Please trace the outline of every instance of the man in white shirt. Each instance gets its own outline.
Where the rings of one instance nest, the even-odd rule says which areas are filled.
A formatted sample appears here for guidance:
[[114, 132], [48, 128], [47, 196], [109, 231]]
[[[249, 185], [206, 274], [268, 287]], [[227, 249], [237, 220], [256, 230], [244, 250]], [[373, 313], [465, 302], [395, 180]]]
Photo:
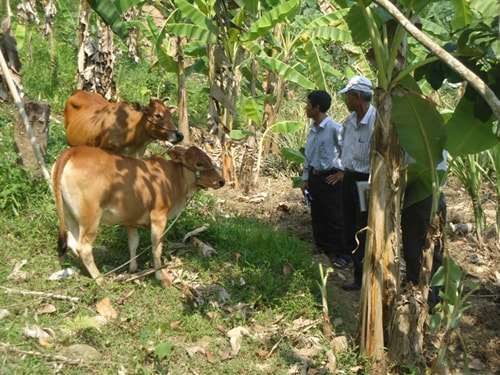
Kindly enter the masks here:
[[359, 245], [356, 240], [356, 233], [367, 225], [368, 215], [368, 201], [363, 207], [358, 190], [358, 183], [369, 182], [371, 145], [376, 115], [376, 108], [371, 104], [372, 96], [372, 82], [365, 77], [357, 75], [351, 78], [344, 89], [340, 90], [338, 94], [345, 94], [345, 102], [351, 113], [343, 123], [341, 160], [344, 168], [343, 186], [344, 224], [345, 244], [344, 253], [333, 265], [338, 268], [346, 268], [352, 258], [354, 266], [354, 282], [342, 285], [345, 290], [357, 290], [361, 289], [362, 273], [362, 263], [364, 255], [366, 232], [362, 232], [357, 235]]

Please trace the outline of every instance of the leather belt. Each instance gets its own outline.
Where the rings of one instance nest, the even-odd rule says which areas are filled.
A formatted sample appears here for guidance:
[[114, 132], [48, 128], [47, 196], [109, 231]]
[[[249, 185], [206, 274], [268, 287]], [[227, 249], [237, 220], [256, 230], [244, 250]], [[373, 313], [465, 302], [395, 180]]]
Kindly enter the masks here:
[[324, 176], [333, 174], [341, 170], [335, 168], [325, 171], [320, 171], [316, 169], [311, 167], [310, 169], [310, 173], [313, 175], [318, 176]]

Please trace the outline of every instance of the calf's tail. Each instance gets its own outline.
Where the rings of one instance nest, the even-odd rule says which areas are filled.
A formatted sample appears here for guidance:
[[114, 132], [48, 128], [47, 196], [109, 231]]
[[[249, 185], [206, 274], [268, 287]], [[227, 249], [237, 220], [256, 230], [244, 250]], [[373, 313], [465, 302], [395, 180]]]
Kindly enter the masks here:
[[63, 152], [56, 161], [52, 169], [52, 179], [54, 190], [55, 199], [57, 212], [60, 224], [59, 228], [58, 241], [58, 254], [60, 258], [66, 253], [67, 247], [67, 234], [65, 228], [66, 224], [65, 221], [63, 205], [62, 189], [61, 184], [63, 171], [66, 164], [71, 156], [70, 149]]

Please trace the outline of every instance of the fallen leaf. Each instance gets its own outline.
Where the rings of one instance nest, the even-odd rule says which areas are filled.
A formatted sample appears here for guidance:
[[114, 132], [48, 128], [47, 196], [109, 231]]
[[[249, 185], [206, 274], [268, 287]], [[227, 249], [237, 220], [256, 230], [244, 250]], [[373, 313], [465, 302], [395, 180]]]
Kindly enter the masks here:
[[205, 350], [203, 347], [197, 346], [193, 346], [186, 348], [189, 358], [190, 357], [191, 358], [197, 353], [205, 354]]
[[175, 329], [180, 326], [183, 322], [182, 320], [178, 320], [173, 322], [170, 324], [171, 329]]
[[293, 353], [295, 357], [299, 358], [301, 360], [305, 361], [309, 360], [313, 357], [314, 357], [318, 354], [318, 350], [314, 348], [304, 348], [300, 349], [292, 349], [292, 353]]
[[39, 339], [39, 344], [44, 347], [46, 348], [50, 348], [54, 345], [49, 342], [43, 339]]
[[329, 349], [326, 354], [328, 361], [327, 367], [330, 374], [331, 372], [331, 374], [335, 373], [336, 367], [336, 357], [332, 349]]
[[260, 203], [264, 201], [267, 197], [267, 192], [261, 192], [249, 198], [248, 197], [248, 202], [251, 203]]
[[478, 359], [476, 358], [469, 362], [469, 369], [477, 371], [484, 371], [486, 367], [484, 363]]
[[96, 309], [99, 314], [110, 320], [112, 320], [116, 319], [118, 315], [116, 311], [112, 306], [109, 297], [106, 297], [96, 304]]
[[55, 313], [57, 310], [55, 306], [51, 304], [46, 304], [37, 309], [36, 312], [38, 314], [48, 314]]
[[257, 354], [259, 357], [263, 358], [267, 357], [267, 356], [269, 353], [269, 351], [262, 349], [258, 351]]
[[230, 359], [231, 357], [231, 348], [226, 348], [221, 354], [221, 361], [226, 361]]
[[17, 280], [22, 280], [26, 279], [27, 275], [28, 274], [24, 271], [20, 271], [22, 267], [27, 264], [27, 260], [23, 259], [15, 264], [13, 270], [9, 276], [7, 277], [8, 279]]
[[0, 309], [0, 320], [1, 320], [9, 316], [10, 314], [10, 312], [6, 309]]
[[52, 281], [59, 281], [68, 279], [78, 272], [78, 269], [74, 267], [70, 267], [58, 271], [52, 274], [48, 279]]
[[213, 319], [217, 317], [218, 316], [217, 312], [213, 311], [209, 311], [205, 314], [211, 319]]
[[49, 341], [49, 342], [53, 340], [55, 338], [55, 334], [53, 330], [49, 328], [43, 328], [37, 325], [33, 325], [30, 327], [25, 327], [23, 330], [24, 335], [29, 338], [37, 338], [41, 340]]
[[240, 326], [234, 328], [227, 332], [227, 336], [230, 338], [230, 342], [232, 350], [232, 355], [237, 355], [239, 352], [241, 348], [241, 342], [244, 335], [249, 335], [249, 331], [245, 328]]
[[339, 353], [339, 352], [347, 350], [349, 346], [348, 341], [346, 336], [337, 336], [330, 341], [330, 345], [334, 351], [334, 353]]
[[212, 351], [208, 350], [207, 351], [206, 349], [205, 354], [209, 363], [214, 363], [215, 359], [215, 357]]

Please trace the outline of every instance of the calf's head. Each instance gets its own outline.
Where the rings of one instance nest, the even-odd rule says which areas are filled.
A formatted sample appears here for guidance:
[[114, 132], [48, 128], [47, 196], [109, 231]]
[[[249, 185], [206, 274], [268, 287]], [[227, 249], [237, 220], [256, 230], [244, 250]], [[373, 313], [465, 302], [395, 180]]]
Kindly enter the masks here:
[[146, 121], [145, 124], [145, 129], [148, 134], [155, 139], [166, 140], [174, 144], [181, 142], [184, 137], [183, 133], [178, 130], [174, 124], [172, 115], [175, 111], [177, 107], [172, 105], [167, 106], [163, 103], [170, 98], [166, 98], [161, 101], [159, 100], [150, 100], [149, 104], [146, 106], [136, 102], [133, 103], [133, 108], [138, 111], [142, 112]]
[[206, 153], [196, 146], [192, 146], [185, 150], [173, 149], [167, 152], [172, 160], [182, 164], [182, 166], [195, 174], [196, 183], [199, 188], [209, 188], [218, 189], [224, 186], [225, 182], [224, 178], [220, 174], [210, 158]]

